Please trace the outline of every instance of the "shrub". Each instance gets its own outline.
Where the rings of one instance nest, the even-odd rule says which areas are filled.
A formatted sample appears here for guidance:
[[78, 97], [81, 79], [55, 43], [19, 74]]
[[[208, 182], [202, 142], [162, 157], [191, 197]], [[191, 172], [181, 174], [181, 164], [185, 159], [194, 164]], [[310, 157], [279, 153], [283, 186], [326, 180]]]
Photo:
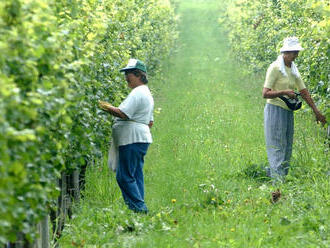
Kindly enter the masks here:
[[23, 232], [29, 239], [33, 239], [36, 224], [47, 212], [49, 207], [54, 206], [54, 200], [58, 194], [56, 180], [62, 171], [69, 171], [101, 157], [107, 147], [111, 121], [108, 116], [103, 114], [97, 107], [99, 99], [107, 100], [115, 104], [119, 103], [127, 92], [124, 81], [118, 70], [132, 56], [145, 61], [152, 72], [159, 69], [161, 59], [167, 55], [176, 35], [174, 17], [171, 6], [156, 0], [110, 0], [106, 1], [86, 0], [77, 1], [51, 0], [5, 0], [0, 2], [0, 217], [0, 245], [15, 240], [17, 232]]

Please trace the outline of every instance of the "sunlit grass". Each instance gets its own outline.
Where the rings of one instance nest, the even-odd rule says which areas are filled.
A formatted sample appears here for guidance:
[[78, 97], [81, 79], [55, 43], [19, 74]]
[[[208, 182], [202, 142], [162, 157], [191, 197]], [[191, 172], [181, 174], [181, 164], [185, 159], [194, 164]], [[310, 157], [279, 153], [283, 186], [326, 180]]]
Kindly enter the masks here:
[[285, 184], [279, 186], [282, 193], [281, 199], [275, 204], [271, 204], [271, 192], [277, 188], [264, 178], [261, 169], [267, 162], [263, 131], [263, 112], [264, 102], [261, 97], [261, 90], [263, 83], [263, 75], [256, 76], [247, 72], [243, 65], [236, 64], [229, 51], [225, 36], [217, 26], [217, 1], [186, 1], [180, 4], [181, 22], [181, 30], [177, 53], [167, 61], [163, 78], [153, 78], [151, 84], [154, 89], [156, 103], [155, 124], [152, 130], [154, 141], [147, 153], [145, 167], [146, 201], [151, 213], [147, 215], [139, 215], [128, 211], [124, 205], [113, 174], [108, 171], [106, 165], [88, 169], [85, 196], [76, 210], [76, 217], [70, 222], [61, 241], [62, 247], [72, 247], [72, 242], [99, 247], [164, 247], [327, 247], [329, 243], [329, 157], [325, 150], [324, 141], [325, 131], [313, 123], [311, 113], [296, 113], [295, 140], [292, 168]]

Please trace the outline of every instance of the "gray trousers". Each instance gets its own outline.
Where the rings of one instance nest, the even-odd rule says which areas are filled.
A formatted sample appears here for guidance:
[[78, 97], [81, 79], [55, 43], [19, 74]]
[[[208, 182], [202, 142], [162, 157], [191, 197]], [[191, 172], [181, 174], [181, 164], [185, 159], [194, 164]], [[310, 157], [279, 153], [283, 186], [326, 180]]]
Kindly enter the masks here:
[[292, 152], [293, 136], [294, 130], [294, 118], [293, 111], [289, 111], [277, 106], [270, 104], [266, 104], [264, 111], [264, 128], [266, 144], [267, 152], [268, 159], [270, 167], [268, 172], [269, 176], [275, 179], [283, 179], [288, 173], [290, 160]]

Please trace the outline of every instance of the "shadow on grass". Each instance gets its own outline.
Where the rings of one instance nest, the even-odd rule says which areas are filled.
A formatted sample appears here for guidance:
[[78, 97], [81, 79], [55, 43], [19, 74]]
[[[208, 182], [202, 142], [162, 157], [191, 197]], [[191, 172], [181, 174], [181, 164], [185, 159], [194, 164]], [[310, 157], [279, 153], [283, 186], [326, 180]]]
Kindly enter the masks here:
[[258, 182], [270, 182], [271, 180], [271, 178], [267, 176], [266, 167], [268, 166], [265, 164], [248, 164], [240, 171], [239, 171], [237, 176], [239, 177], [243, 177], [252, 179]]

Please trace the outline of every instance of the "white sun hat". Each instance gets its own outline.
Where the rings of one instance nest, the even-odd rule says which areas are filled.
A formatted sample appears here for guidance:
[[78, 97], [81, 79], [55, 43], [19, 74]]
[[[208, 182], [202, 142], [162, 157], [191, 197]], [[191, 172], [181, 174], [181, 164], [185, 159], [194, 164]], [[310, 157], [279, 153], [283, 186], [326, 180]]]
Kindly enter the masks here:
[[283, 45], [281, 49], [280, 48], [280, 52], [293, 51], [299, 51], [303, 50], [302, 46], [301, 46], [297, 37], [288, 37], [283, 40]]

